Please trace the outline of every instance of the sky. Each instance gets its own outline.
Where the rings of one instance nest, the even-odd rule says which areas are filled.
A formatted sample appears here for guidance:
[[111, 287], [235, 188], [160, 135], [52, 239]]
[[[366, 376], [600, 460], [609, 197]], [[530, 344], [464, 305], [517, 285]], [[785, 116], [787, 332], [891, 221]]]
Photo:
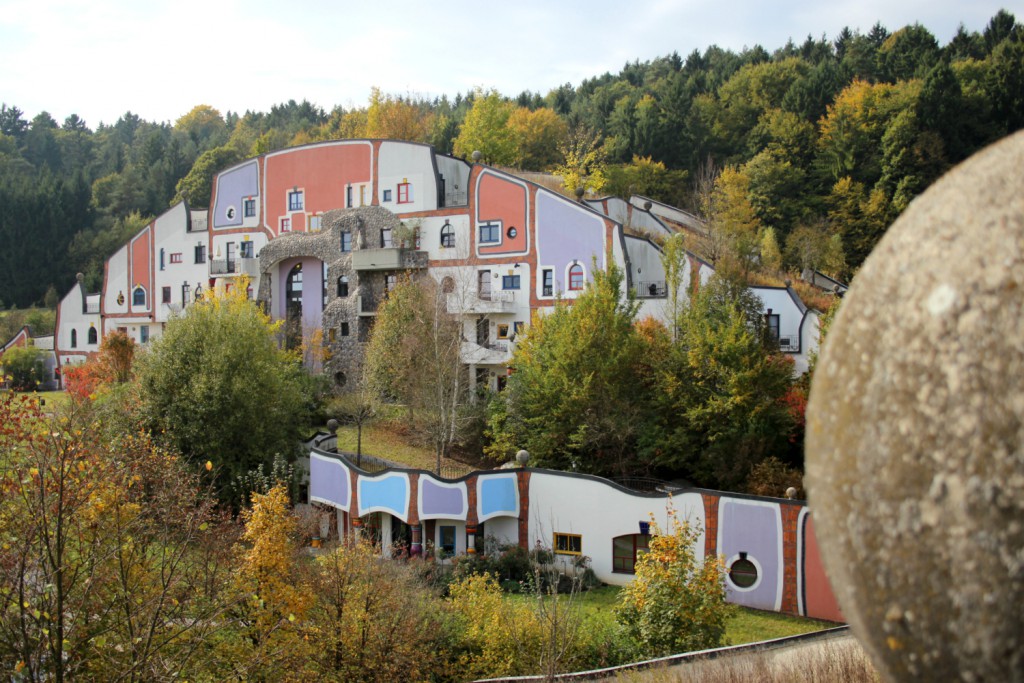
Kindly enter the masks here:
[[729, 3], [712, 0], [590, 0], [521, 0], [498, 3], [459, 0], [359, 2], [344, 0], [87, 0], [0, 0], [0, 101], [23, 110], [26, 120], [45, 110], [60, 122], [75, 112], [93, 129], [101, 122], [111, 125], [128, 110], [148, 121], [172, 122], [202, 103], [222, 112], [268, 111], [273, 104], [305, 99], [323, 108], [366, 106], [372, 86], [391, 94], [452, 97], [482, 86], [512, 97], [525, 90], [546, 94], [553, 87], [620, 70], [624, 64], [677, 52], [682, 56], [715, 45], [737, 51], [759, 44], [771, 53], [791, 38], [799, 44], [809, 35], [832, 39], [845, 26], [866, 33], [878, 21], [891, 31], [916, 22], [928, 28], [944, 46], [961, 23], [979, 33], [1001, 7], [1023, 19], [1024, 11], [997, 0], [737, 0]]

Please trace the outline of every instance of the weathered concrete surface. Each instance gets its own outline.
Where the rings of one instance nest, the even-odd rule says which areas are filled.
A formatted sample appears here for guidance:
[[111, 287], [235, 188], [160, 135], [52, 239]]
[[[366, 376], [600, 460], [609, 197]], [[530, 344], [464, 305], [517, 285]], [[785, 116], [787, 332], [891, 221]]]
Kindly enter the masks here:
[[824, 345], [808, 408], [807, 485], [827, 569], [853, 630], [888, 680], [1024, 681], [1024, 136], [1023, 132], [981, 152], [948, 174], [919, 198], [891, 228], [857, 276]]

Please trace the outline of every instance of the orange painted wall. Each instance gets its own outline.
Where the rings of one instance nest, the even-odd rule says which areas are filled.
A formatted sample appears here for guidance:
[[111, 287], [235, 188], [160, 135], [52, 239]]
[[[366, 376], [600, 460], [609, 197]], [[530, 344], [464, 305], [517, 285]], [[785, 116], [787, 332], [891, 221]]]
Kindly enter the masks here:
[[840, 622], [846, 621], [841, 612], [837, 601], [821, 561], [820, 549], [816, 539], [813, 520], [810, 516], [806, 516], [804, 521], [803, 576], [803, 583], [805, 616]]
[[[304, 190], [304, 212], [315, 213], [345, 207], [346, 186], [350, 184], [369, 183], [372, 179], [372, 144], [366, 142], [359, 143], [301, 148], [267, 157], [265, 165], [265, 223], [275, 235], [278, 231], [279, 219], [288, 214], [287, 194], [294, 186]], [[293, 220], [293, 230], [304, 229], [304, 221]], [[358, 190], [353, 190], [358, 200]]]
[[125, 296], [132, 302], [132, 293], [137, 286], [141, 286], [145, 288], [147, 295], [147, 304], [151, 304], [152, 293], [152, 265], [151, 261], [152, 249], [152, 226], [148, 226], [132, 243], [130, 250], [130, 290]]
[[[497, 254], [526, 252], [528, 244], [528, 228], [526, 210], [527, 189], [523, 186], [486, 172], [479, 182], [478, 201], [478, 215], [480, 223], [498, 220], [502, 221], [501, 244], [493, 246], [479, 246], [479, 254]], [[517, 228], [517, 236], [513, 239], [508, 238], [507, 231], [512, 226]], [[474, 231], [474, 240], [479, 239], [479, 229]]]

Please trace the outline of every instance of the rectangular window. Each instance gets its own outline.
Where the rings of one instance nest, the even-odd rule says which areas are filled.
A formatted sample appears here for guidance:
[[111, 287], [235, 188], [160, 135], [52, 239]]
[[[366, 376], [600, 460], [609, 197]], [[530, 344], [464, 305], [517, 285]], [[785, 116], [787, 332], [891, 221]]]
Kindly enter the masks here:
[[359, 185], [359, 206], [361, 207], [365, 206], [366, 202], [366, 189], [367, 189], [365, 185]]
[[161, 247], [159, 254], [159, 270], [163, 271], [165, 268], [165, 250]]
[[197, 264], [206, 263], [206, 245], [196, 245], [194, 252], [194, 262]]
[[388, 189], [384, 189], [382, 195], [382, 202], [392, 202], [392, 190]]
[[351, 252], [351, 232], [345, 231], [340, 233], [341, 237], [341, 252]]
[[525, 323], [522, 321], [515, 321], [513, 324], [513, 333], [515, 337], [521, 334], [525, 328]]
[[553, 269], [543, 269], [542, 274], [542, 296], [548, 297], [553, 296]]
[[167, 304], [171, 303], [171, 287], [167, 286], [162, 287], [162, 303]]
[[770, 342], [778, 345], [780, 337], [780, 316], [776, 314], [772, 314], [770, 310], [766, 316], [767, 320], [767, 332]]
[[256, 213], [256, 207], [255, 200], [250, 198], [243, 201], [243, 207], [244, 217], [248, 218], [255, 217]]
[[447, 556], [451, 556], [455, 554], [456, 550], [456, 526], [439, 526], [439, 546], [441, 551]]
[[346, 337], [350, 335], [349, 322], [341, 322], [340, 327], [340, 332], [341, 336]]
[[251, 241], [244, 241], [240, 243], [240, 254], [241, 258], [254, 258], [254, 243]]
[[482, 244], [497, 243], [500, 241], [500, 223], [493, 222], [491, 223], [484, 223], [479, 226], [480, 232], [479, 242]]
[[398, 204], [407, 203], [411, 203], [413, 200], [411, 184], [407, 182], [397, 184], [398, 196]]
[[516, 290], [520, 289], [521, 276], [517, 275], [507, 275], [502, 277], [502, 285], [504, 290]]
[[289, 211], [300, 211], [304, 209], [304, 192], [300, 190], [295, 190], [288, 193], [288, 203]]
[[498, 324], [497, 329], [497, 339], [507, 339], [509, 335], [509, 324]]
[[346, 208], [353, 208], [353, 189], [351, 185], [346, 187]]
[[389, 293], [394, 290], [397, 285], [397, 275], [393, 274], [389, 274], [385, 276], [385, 296]]
[[170, 253], [170, 264], [178, 264], [182, 263], [182, 253]]
[[553, 546], [556, 554], [582, 555], [582, 539], [581, 535], [575, 534], [555, 533]]
[[282, 218], [280, 225], [280, 232], [289, 232], [291, 229], [291, 222], [290, 218]]
[[309, 224], [308, 231], [321, 231], [322, 217], [318, 215], [314, 215], [309, 217]]
[[390, 248], [393, 246], [392, 233], [392, 228], [382, 228], [381, 231], [381, 248]]
[[478, 275], [478, 297], [482, 300], [490, 300], [491, 296], [491, 270], [481, 270]]
[[149, 326], [145, 325], [141, 325], [139, 329], [139, 339], [141, 344], [146, 344], [149, 340]]
[[334, 328], [330, 328], [328, 332], [328, 339], [329, 343], [335, 343], [336, 341], [336, 331]]

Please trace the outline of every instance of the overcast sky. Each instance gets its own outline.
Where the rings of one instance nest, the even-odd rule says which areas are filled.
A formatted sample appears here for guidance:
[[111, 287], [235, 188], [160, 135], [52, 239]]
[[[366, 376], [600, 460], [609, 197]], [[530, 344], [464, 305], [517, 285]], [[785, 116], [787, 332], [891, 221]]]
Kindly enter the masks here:
[[267, 111], [274, 103], [306, 99], [326, 109], [365, 105], [372, 85], [388, 93], [451, 97], [481, 85], [513, 96], [526, 89], [544, 94], [557, 85], [619, 70], [627, 61], [652, 59], [676, 51], [683, 56], [714, 44], [737, 51], [758, 43], [771, 52], [792, 37], [798, 44], [809, 34], [833, 38], [844, 25], [866, 33], [877, 20], [892, 32], [908, 23], [920, 22], [944, 45], [962, 22], [969, 30], [981, 31], [1000, 7], [1015, 8], [997, 0], [744, 0], [723, 3], [715, 0], [593, 1], [526, 0], [498, 3], [452, 0], [431, 2], [319, 0], [174, 0], [0, 0], [0, 102], [19, 107], [29, 119], [44, 109], [59, 121], [76, 112], [94, 129], [100, 121], [110, 124], [129, 110], [147, 120], [172, 122], [198, 104], [209, 104], [222, 112]]

